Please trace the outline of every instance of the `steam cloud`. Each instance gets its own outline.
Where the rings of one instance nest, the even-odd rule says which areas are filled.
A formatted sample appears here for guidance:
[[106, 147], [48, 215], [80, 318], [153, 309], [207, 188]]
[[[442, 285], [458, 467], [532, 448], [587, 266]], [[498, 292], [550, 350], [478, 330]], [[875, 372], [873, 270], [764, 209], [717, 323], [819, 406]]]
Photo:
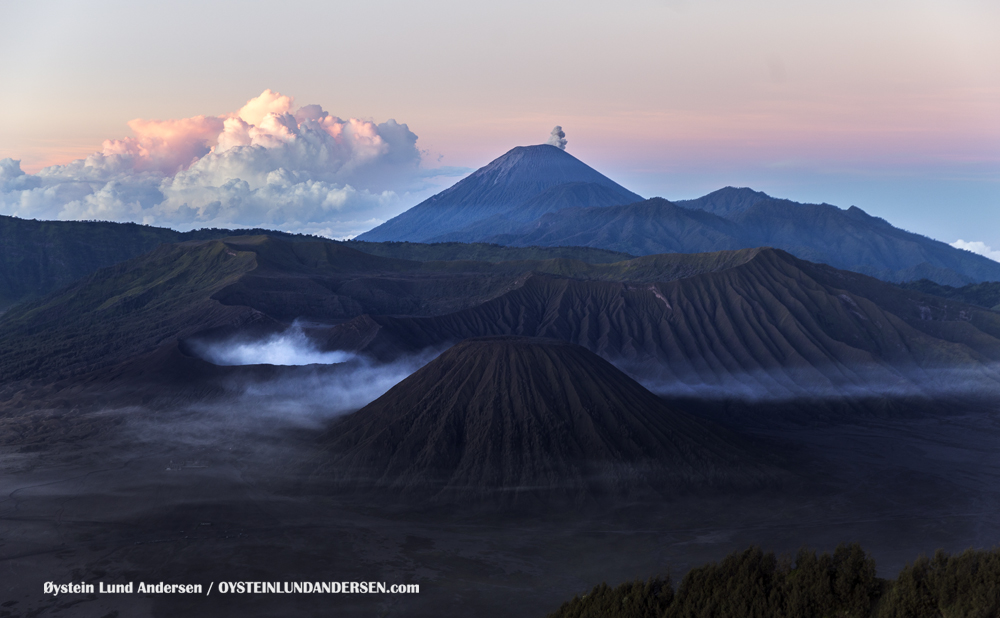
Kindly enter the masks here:
[[348, 352], [338, 351], [325, 352], [318, 350], [302, 329], [300, 324], [296, 322], [287, 330], [260, 341], [230, 341], [206, 345], [194, 344], [199, 354], [209, 361], [219, 365], [244, 365], [263, 364], [287, 366], [296, 366], [314, 364], [333, 364], [345, 362], [353, 359], [354, 355]]
[[281, 379], [251, 383], [243, 387], [241, 396], [250, 401], [259, 415], [267, 417], [278, 417], [294, 424], [308, 425], [358, 410], [379, 397], [432, 359], [434, 355], [404, 358], [388, 364], [377, 364], [359, 356], [338, 367], [341, 371], [316, 371], [306, 375], [287, 376]]
[[996, 261], [1000, 262], [1000, 250], [995, 250], [981, 241], [966, 241], [959, 239], [952, 243], [951, 246], [959, 249], [963, 249], [983, 256]]
[[867, 397], [886, 398], [924, 397], [993, 398], [1000, 396], [1000, 364], [990, 363], [977, 366], [900, 369], [881, 365], [846, 365], [830, 375], [818, 372], [813, 368], [787, 368], [738, 372], [706, 380], [681, 378], [651, 367], [622, 362], [619, 367], [654, 393], [667, 397], [690, 397], [702, 400], [737, 400], [747, 402], [777, 402], [808, 399], [817, 400], [836, 400]]
[[565, 137], [565, 133], [562, 128], [563, 127], [557, 125], [553, 129], [547, 142], [547, 144], [555, 146], [563, 150], [566, 150], [567, 140]]
[[276, 365], [288, 368], [266, 378], [245, 378], [256, 374], [235, 374], [226, 390], [237, 397], [229, 402], [242, 410], [252, 409], [261, 418], [279, 418], [292, 424], [311, 425], [328, 418], [356, 410], [371, 402], [440, 354], [441, 350], [432, 349], [388, 363], [380, 363], [352, 352], [319, 350], [297, 320], [286, 330], [258, 340], [240, 338], [211, 342], [193, 340], [188, 342], [197, 355], [217, 365]]
[[[354, 235], [389, 217], [399, 205], [399, 193], [416, 189], [427, 174], [418, 170], [421, 158], [416, 135], [404, 124], [391, 120], [378, 124], [367, 120], [337, 118], [316, 105], [295, 106], [292, 98], [267, 89], [238, 110], [225, 115], [166, 120], [134, 120], [128, 123], [135, 137], [104, 141], [102, 151], [68, 164], [47, 167], [36, 174], [25, 174], [15, 159], [0, 159], [0, 213], [27, 218], [71, 220], [88, 219], [136, 222], [185, 229], [200, 227], [264, 227], [339, 237]], [[465, 171], [445, 170], [444, 175]]]

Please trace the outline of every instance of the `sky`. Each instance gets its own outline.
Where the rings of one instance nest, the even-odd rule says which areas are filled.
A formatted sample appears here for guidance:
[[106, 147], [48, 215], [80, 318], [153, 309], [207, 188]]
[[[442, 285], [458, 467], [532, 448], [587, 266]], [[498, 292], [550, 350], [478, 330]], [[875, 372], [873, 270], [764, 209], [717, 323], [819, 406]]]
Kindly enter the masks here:
[[566, 130], [567, 151], [642, 196], [691, 199], [727, 185], [747, 186], [782, 198], [860, 208], [905, 229], [1000, 258], [1000, 36], [1000, 4], [990, 0], [746, 1], [722, 0], [520, 1], [486, 3], [449, 1], [289, 2], [0, 2], [0, 213], [29, 218], [131, 220], [183, 229], [211, 226], [260, 226], [340, 237], [355, 235], [403, 211], [517, 145], [544, 143], [555, 124]]

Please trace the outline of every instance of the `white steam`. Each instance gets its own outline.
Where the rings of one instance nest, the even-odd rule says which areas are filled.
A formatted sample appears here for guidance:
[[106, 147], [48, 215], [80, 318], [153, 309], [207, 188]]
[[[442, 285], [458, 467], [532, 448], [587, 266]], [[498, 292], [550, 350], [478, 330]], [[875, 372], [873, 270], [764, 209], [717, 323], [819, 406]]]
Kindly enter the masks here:
[[250, 415], [266, 419], [279, 419], [295, 425], [314, 425], [332, 417], [358, 410], [374, 400], [440, 354], [441, 350], [431, 349], [387, 363], [380, 363], [362, 355], [344, 351], [321, 351], [297, 320], [286, 331], [253, 341], [242, 338], [213, 342], [188, 341], [192, 349], [200, 357], [218, 365], [271, 365], [285, 367], [272, 373], [234, 373], [226, 378], [226, 390], [231, 394], [227, 405], [210, 406], [222, 411], [236, 408], [245, 419]]
[[839, 367], [825, 375], [814, 368], [797, 368], [789, 367], [731, 373], [701, 380], [688, 376], [682, 377], [644, 365], [624, 363], [618, 366], [652, 392], [665, 397], [686, 397], [707, 400], [739, 400], [747, 402], [776, 402], [807, 399], [830, 400], [871, 397], [884, 398], [1000, 397], [1000, 364], [994, 363], [966, 366], [905, 369], [873, 364]]
[[241, 395], [249, 400], [259, 416], [277, 417], [293, 423], [307, 425], [358, 410], [379, 397], [432, 359], [436, 355], [422, 355], [402, 359], [386, 364], [378, 364], [360, 356], [348, 363], [327, 370], [318, 367], [312, 374], [303, 374], [244, 385]]
[[200, 355], [214, 364], [227, 366], [263, 364], [285, 366], [297, 366], [315, 364], [331, 364], [342, 363], [353, 359], [355, 355], [349, 352], [337, 351], [321, 352], [304, 332], [299, 324], [295, 323], [287, 330], [259, 341], [232, 341], [203, 345], [194, 344]]
[[0, 159], [0, 213], [34, 219], [127, 221], [185, 229], [201, 227], [259, 227], [347, 238], [395, 214], [400, 206], [400, 192], [424, 190], [428, 170], [420, 170], [421, 154], [416, 145], [417, 137], [407, 126], [390, 119], [383, 123], [334, 117], [317, 105], [295, 106], [292, 98], [267, 90], [231, 114], [164, 120], [133, 120], [128, 124], [135, 136], [105, 141], [101, 151], [65, 165], [48, 166], [35, 174], [25, 174], [15, 159]]
[[561, 126], [555, 126], [552, 130], [549, 138], [546, 143], [549, 145], [555, 146], [563, 150], [566, 150], [567, 141], [565, 134]]

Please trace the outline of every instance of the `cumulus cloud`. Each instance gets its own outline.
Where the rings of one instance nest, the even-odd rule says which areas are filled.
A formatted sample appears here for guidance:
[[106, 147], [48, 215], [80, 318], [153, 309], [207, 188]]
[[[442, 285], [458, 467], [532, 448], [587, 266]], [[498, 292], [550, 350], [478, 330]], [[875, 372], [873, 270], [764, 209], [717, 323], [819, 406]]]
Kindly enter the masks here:
[[1000, 262], [1000, 250], [995, 250], [981, 241], [965, 241], [960, 239], [950, 244], [955, 248], [967, 250], [986, 257], [995, 261]]
[[104, 142], [101, 151], [68, 164], [48, 167], [35, 174], [24, 174], [17, 160], [0, 159], [0, 212], [20, 217], [43, 219], [94, 219], [137, 222], [186, 229], [201, 227], [265, 227], [343, 237], [368, 229], [400, 208], [400, 195], [419, 187], [427, 170], [420, 170], [421, 155], [416, 146], [417, 137], [404, 123], [337, 118], [315, 104], [296, 107], [293, 98], [267, 89], [238, 110], [224, 115], [165, 120], [133, 120], [128, 124], [134, 136]]
[[566, 150], [567, 140], [562, 127], [557, 125], [553, 129], [550, 134], [547, 144], [555, 146], [563, 150]]

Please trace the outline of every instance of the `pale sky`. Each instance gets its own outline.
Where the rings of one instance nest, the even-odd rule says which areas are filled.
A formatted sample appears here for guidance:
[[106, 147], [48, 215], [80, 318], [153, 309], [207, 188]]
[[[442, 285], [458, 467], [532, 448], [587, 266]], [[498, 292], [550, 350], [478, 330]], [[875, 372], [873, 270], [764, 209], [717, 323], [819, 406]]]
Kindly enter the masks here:
[[[476, 169], [516, 145], [544, 142], [554, 124], [566, 129], [569, 152], [643, 196], [688, 199], [727, 185], [746, 186], [795, 200], [858, 206], [901, 227], [952, 243], [960, 238], [1000, 249], [1000, 35], [1000, 5], [994, 1], [786, 1], [682, 0], [451, 2], [140, 2], [0, 2], [0, 158], [17, 159], [28, 174], [104, 150], [103, 141], [137, 137], [127, 124], [132, 120], [230, 116], [267, 89], [292, 98], [288, 112], [315, 103], [337, 118], [370, 120], [369, 131], [392, 118], [418, 137], [392, 152], [420, 158], [420, 170], [442, 166]], [[356, 143], [341, 167], [285, 177], [281, 195], [262, 166], [241, 195], [283, 200], [282, 213], [268, 212], [269, 221], [287, 221], [302, 192], [341, 191], [316, 199], [306, 230], [355, 233], [411, 206], [457, 176], [425, 181], [426, 172], [389, 182], [405, 163], [372, 163]], [[55, 188], [8, 186], [3, 213], [42, 218], [131, 218], [180, 228], [188, 199], [199, 222], [223, 221], [205, 196], [192, 197], [190, 177], [184, 187], [164, 169], [174, 186], [169, 191], [143, 176], [141, 206], [126, 207], [137, 189], [67, 207]], [[221, 161], [197, 180], [226, 210], [231, 204], [220, 184], [250, 164]], [[116, 168], [90, 184], [96, 194], [102, 182], [132, 183], [135, 171]], [[143, 209], [160, 197], [172, 204], [169, 217]], [[350, 175], [357, 160], [370, 167], [363, 178]], [[50, 176], [64, 180], [79, 172], [68, 168]], [[323, 227], [323, 216], [352, 220]], [[360, 193], [343, 193], [345, 183]]]

